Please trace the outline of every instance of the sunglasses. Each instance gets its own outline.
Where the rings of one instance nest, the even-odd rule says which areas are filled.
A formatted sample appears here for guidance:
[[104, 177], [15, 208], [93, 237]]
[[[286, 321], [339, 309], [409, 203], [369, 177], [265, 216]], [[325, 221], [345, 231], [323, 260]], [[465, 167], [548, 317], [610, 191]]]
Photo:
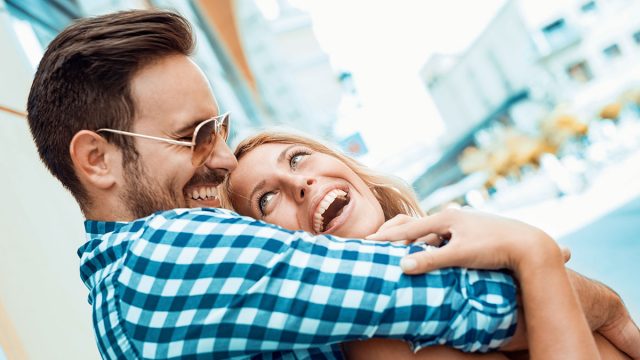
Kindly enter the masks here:
[[106, 132], [129, 136], [137, 137], [164, 142], [176, 145], [186, 146], [192, 148], [192, 164], [197, 167], [201, 167], [212, 154], [216, 144], [216, 139], [220, 136], [226, 143], [229, 133], [229, 112], [223, 114], [203, 121], [197, 125], [193, 133], [191, 142], [170, 139], [141, 134], [105, 128], [98, 129], [96, 132]]

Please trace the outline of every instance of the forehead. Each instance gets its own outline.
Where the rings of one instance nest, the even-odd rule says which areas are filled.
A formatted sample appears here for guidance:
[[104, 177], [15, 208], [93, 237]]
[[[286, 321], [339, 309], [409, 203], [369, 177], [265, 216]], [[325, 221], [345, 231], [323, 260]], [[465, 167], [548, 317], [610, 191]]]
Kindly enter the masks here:
[[283, 150], [293, 145], [289, 144], [279, 144], [271, 143], [260, 145], [245, 154], [238, 160], [238, 165], [230, 176], [230, 185], [234, 191], [238, 188], [249, 189], [269, 175], [277, 170], [277, 166], [278, 158]]
[[263, 144], [246, 153], [238, 160], [238, 164], [236, 168], [229, 176], [229, 184], [230, 196], [237, 211], [243, 214], [249, 214], [251, 211], [249, 197], [256, 186], [262, 182], [275, 177], [276, 173], [281, 170], [278, 166], [278, 158], [283, 150], [291, 146], [291, 144]]
[[218, 114], [218, 107], [207, 79], [197, 65], [185, 55], [169, 55], [144, 67], [135, 74], [131, 81], [131, 93], [135, 104], [136, 116], [135, 128], [140, 129], [162, 128], [166, 130], [181, 128], [192, 122], [209, 118]]

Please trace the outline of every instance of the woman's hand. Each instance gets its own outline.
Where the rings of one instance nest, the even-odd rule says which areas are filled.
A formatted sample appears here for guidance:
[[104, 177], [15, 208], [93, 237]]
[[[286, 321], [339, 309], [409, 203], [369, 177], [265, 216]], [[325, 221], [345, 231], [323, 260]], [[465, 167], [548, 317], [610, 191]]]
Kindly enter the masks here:
[[465, 209], [461, 210], [449, 209], [431, 216], [414, 220], [401, 218], [384, 226], [376, 233], [366, 238], [373, 240], [392, 240], [396, 239], [425, 241], [431, 245], [440, 246], [447, 239], [447, 245], [406, 256], [401, 263], [405, 273], [418, 274], [445, 267], [462, 267], [487, 269], [510, 268], [520, 281], [519, 287], [522, 295], [531, 358], [548, 359], [565, 359], [568, 353], [574, 359], [600, 359], [596, 345], [580, 305], [564, 267], [561, 251], [556, 242], [541, 230], [521, 222]]
[[553, 239], [539, 229], [521, 222], [468, 209], [448, 209], [427, 217], [417, 219], [406, 216], [399, 216], [386, 222], [376, 233], [366, 237], [371, 240], [398, 240], [423, 241], [434, 246], [440, 246], [446, 239], [448, 243], [444, 246], [429, 251], [406, 256], [401, 264], [405, 272], [411, 274], [424, 273], [435, 269], [454, 266], [471, 268], [490, 269], [508, 268], [518, 272], [523, 264], [528, 263], [558, 260], [563, 261], [560, 249]]

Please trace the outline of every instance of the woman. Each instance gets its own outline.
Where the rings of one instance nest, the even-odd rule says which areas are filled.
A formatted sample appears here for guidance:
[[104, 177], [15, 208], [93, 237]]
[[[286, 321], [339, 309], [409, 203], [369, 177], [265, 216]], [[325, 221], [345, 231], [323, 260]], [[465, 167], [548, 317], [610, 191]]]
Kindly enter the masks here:
[[[521, 284], [531, 356], [538, 358], [548, 358], [569, 353], [576, 358], [596, 359], [598, 350], [565, 273], [562, 256], [555, 242], [539, 230], [518, 222], [463, 212], [447, 212], [437, 215], [441, 220], [465, 223], [458, 227], [456, 235], [433, 227], [430, 218], [416, 218], [423, 215], [411, 190], [400, 181], [376, 173], [353, 160], [313, 140], [299, 136], [280, 133], [263, 133], [241, 142], [235, 153], [239, 163], [237, 168], [227, 180], [222, 198], [224, 204], [242, 214], [273, 223], [292, 230], [303, 230], [317, 234], [330, 234], [343, 237], [394, 240], [398, 234], [404, 234], [406, 239], [421, 239], [439, 246], [443, 236], [450, 236], [450, 242], [441, 250], [476, 251], [473, 263], [451, 263], [447, 265], [494, 269], [509, 267]], [[414, 355], [402, 341], [377, 339], [345, 344], [344, 349], [349, 358], [397, 358], [506, 359], [503, 354], [465, 354], [449, 348], [437, 347], [423, 349]], [[493, 230], [496, 236], [489, 242], [468, 241], [482, 225]], [[553, 299], [535, 296], [544, 292], [558, 294]], [[554, 324], [550, 324], [545, 316], [550, 313], [555, 315]], [[612, 351], [611, 346], [605, 342], [601, 351]], [[507, 240], [516, 236], [520, 238], [517, 242]], [[573, 330], [567, 335], [566, 328]], [[440, 233], [440, 238], [432, 233]]]

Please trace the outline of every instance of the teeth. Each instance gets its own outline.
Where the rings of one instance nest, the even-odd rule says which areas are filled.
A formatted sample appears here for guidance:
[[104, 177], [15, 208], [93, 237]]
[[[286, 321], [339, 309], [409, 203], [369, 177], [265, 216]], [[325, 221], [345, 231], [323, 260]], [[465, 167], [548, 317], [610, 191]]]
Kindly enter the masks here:
[[343, 191], [338, 189], [334, 189], [325, 195], [325, 196], [320, 202], [313, 217], [313, 228], [316, 233], [319, 233], [323, 231], [323, 215], [326, 210], [333, 202], [338, 196], [345, 196], [348, 194]]
[[201, 199], [204, 200], [213, 199], [217, 199], [218, 197], [218, 192], [216, 187], [208, 186], [204, 186], [194, 189], [188, 191], [188, 193], [193, 200], [197, 200]]

